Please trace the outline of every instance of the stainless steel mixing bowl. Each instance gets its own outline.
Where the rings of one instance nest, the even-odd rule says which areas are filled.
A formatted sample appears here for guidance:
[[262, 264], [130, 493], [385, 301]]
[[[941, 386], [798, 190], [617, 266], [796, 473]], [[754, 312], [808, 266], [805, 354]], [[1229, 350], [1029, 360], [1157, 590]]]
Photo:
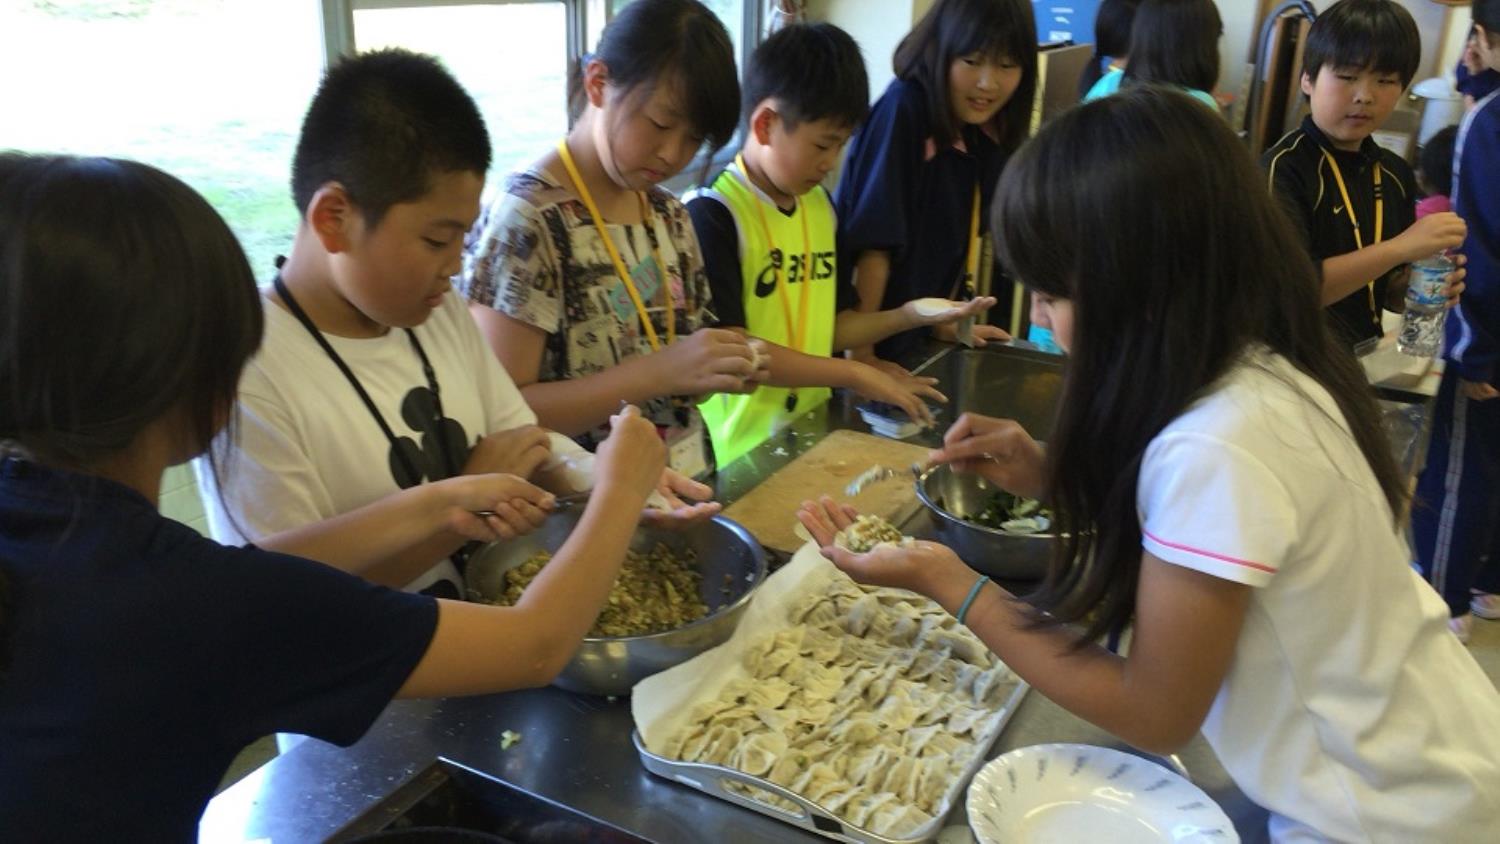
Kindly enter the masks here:
[[[701, 595], [711, 614], [693, 623], [667, 631], [631, 637], [587, 638], [553, 684], [571, 691], [600, 695], [626, 695], [637, 681], [678, 664], [726, 641], [733, 633], [753, 593], [767, 575], [767, 562], [758, 541], [741, 525], [721, 516], [681, 532], [641, 526], [632, 538], [631, 549], [645, 554], [661, 542], [681, 557], [693, 552], [702, 576]], [[469, 557], [465, 579], [470, 596], [492, 597], [504, 590], [504, 573], [542, 551], [555, 552], [566, 540], [581, 516], [580, 509], [555, 513], [536, 531], [520, 539], [490, 543]]]
[[946, 464], [928, 469], [916, 480], [916, 489], [921, 502], [932, 512], [938, 540], [953, 549], [964, 562], [977, 571], [1000, 580], [1037, 580], [1044, 576], [1058, 536], [1051, 533], [1022, 534], [1009, 533], [970, 522], [965, 518], [981, 512], [986, 504], [999, 490], [978, 475], [954, 473]]

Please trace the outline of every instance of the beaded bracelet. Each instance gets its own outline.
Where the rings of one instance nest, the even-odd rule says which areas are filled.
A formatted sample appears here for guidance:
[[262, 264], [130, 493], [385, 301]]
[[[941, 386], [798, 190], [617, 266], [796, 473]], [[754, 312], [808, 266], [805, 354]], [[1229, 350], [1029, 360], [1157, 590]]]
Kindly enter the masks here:
[[968, 612], [984, 585], [992, 579], [988, 576], [981, 576], [971, 589], [962, 604], [956, 615], [956, 619], [960, 624], [964, 624]]

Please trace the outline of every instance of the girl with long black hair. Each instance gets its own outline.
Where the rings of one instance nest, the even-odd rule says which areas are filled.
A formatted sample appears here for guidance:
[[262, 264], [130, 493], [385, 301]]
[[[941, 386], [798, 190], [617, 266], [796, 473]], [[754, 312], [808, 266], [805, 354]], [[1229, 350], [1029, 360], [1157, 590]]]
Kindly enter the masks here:
[[[994, 215], [1002, 260], [1039, 296], [1033, 317], [1050, 326], [1069, 357], [1056, 424], [1045, 450], [1014, 422], [967, 415], [956, 423], [932, 458], [981, 475], [1004, 490], [1052, 502], [1063, 539], [1047, 576], [1026, 604], [973, 572], [948, 548], [928, 541], [856, 555], [827, 546], [823, 553], [859, 580], [921, 591], [954, 612], [1014, 670], [1050, 699], [1141, 749], [1171, 753], [1201, 730], [1239, 787], [1270, 812], [1273, 840], [1488, 841], [1500, 811], [1500, 699], [1474, 660], [1447, 629], [1447, 608], [1413, 570], [1400, 528], [1406, 493], [1359, 365], [1334, 339], [1321, 316], [1316, 273], [1285, 215], [1260, 185], [1255, 164], [1222, 121], [1176, 90], [1147, 86], [1082, 106], [1047, 126], [1013, 161], [1000, 187]], [[824, 547], [852, 514], [828, 501], [802, 510], [802, 521]], [[1095, 639], [1133, 623], [1128, 656], [1110, 654]]]

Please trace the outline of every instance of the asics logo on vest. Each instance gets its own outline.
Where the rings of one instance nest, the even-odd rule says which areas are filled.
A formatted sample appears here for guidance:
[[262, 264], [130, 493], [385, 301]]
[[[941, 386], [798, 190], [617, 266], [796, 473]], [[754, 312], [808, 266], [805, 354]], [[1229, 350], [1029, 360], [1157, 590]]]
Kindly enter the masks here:
[[[754, 291], [756, 298], [769, 298], [776, 290], [777, 274], [783, 263], [783, 252], [780, 248], [771, 250], [768, 262], [757, 276]], [[834, 251], [814, 253], [811, 259], [813, 269], [811, 275], [812, 281], [820, 281], [832, 278], [834, 274]], [[790, 257], [787, 279], [787, 284], [796, 284], [802, 282], [805, 276], [804, 254], [794, 253]]]

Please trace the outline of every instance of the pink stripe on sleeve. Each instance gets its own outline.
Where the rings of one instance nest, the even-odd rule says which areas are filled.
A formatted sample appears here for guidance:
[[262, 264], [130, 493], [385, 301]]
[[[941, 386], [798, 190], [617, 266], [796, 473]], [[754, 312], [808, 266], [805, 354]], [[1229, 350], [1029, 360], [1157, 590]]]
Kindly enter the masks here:
[[1277, 573], [1277, 568], [1224, 555], [1182, 544], [1167, 541], [1143, 529], [1143, 534], [1151, 540], [1163, 546], [1187, 552], [1204, 557], [1214, 559], [1249, 568], [1269, 573]]

